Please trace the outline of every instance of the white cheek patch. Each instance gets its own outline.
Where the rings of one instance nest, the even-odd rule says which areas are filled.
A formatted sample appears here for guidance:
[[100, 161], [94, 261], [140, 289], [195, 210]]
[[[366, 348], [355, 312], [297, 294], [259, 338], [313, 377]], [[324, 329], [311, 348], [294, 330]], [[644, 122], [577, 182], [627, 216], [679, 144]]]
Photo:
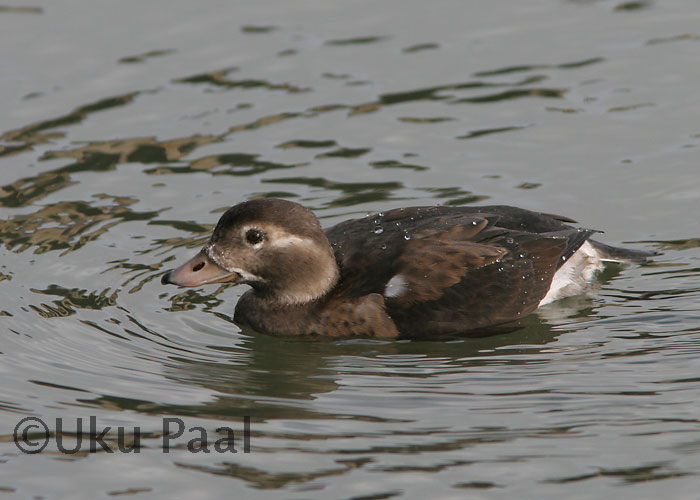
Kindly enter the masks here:
[[294, 245], [303, 245], [313, 243], [312, 240], [307, 239], [285, 233], [281, 234], [281, 235], [271, 238], [270, 244], [275, 247], [282, 248], [288, 247]]
[[383, 296], [387, 298], [392, 298], [397, 297], [405, 293], [408, 289], [408, 284], [405, 278], [400, 274], [394, 276], [387, 282]]
[[[277, 248], [284, 248], [296, 245], [306, 245], [315, 243], [310, 239], [304, 238], [291, 234], [276, 226], [269, 226], [269, 225], [262, 228], [268, 236], [261, 241], [250, 246], [250, 248], [257, 250], [265, 246], [269, 246]], [[246, 233], [251, 229], [260, 229], [260, 226], [244, 226], [241, 231], [241, 237], [245, 240]]]
[[260, 282], [265, 281], [261, 277], [238, 268], [229, 268], [228, 271], [237, 273], [242, 277], [244, 281], [249, 282]]

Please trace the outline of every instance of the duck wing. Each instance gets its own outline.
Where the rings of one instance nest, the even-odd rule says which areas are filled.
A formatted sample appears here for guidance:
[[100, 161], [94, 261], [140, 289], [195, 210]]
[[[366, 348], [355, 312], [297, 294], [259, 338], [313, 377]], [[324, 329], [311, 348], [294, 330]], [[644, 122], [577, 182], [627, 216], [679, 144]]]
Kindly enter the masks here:
[[456, 333], [515, 320], [533, 311], [549, 290], [554, 273], [595, 231], [577, 229], [563, 223], [564, 219], [510, 207], [417, 207], [392, 211], [385, 214], [342, 223], [328, 231], [341, 271], [344, 294], [350, 297], [377, 292], [384, 297], [386, 311], [404, 336], [424, 336]]

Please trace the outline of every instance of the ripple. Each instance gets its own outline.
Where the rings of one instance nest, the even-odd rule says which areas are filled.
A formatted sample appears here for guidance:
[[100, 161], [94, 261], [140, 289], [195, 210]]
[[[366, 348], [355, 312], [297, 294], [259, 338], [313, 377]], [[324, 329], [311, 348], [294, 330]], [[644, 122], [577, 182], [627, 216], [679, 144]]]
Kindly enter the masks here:
[[[31, 214], [18, 215], [6, 220], [0, 221], [0, 233], [7, 249], [20, 253], [34, 247], [34, 253], [40, 254], [51, 251], [64, 250], [61, 255], [79, 249], [117, 225], [124, 222], [149, 220], [156, 217], [160, 212], [154, 211], [139, 212], [129, 209], [137, 200], [130, 198], [105, 195], [93, 195], [93, 203], [80, 201], [62, 202], [46, 206]], [[100, 204], [112, 201], [107, 205]], [[36, 192], [35, 197], [40, 196]]]
[[406, 53], [412, 53], [424, 51], [429, 50], [435, 50], [440, 48], [440, 45], [436, 43], [425, 43], [419, 44], [412, 45], [401, 50]]
[[269, 183], [292, 184], [299, 184], [331, 191], [339, 191], [344, 195], [335, 199], [328, 205], [335, 206], [349, 206], [358, 204], [392, 199], [394, 191], [403, 187], [402, 183], [396, 182], [362, 182], [358, 183], [336, 182], [322, 178], [291, 177], [287, 178], [266, 179], [264, 182]]
[[496, 76], [500, 75], [546, 69], [575, 69], [587, 66], [604, 62], [606, 58], [599, 57], [596, 57], [583, 60], [567, 63], [552, 65], [526, 65], [510, 66], [508, 67], [474, 73], [474, 76], [480, 77], [489, 76]]
[[57, 285], [50, 285], [46, 290], [29, 289], [34, 293], [52, 296], [64, 297], [60, 300], [54, 301], [52, 306], [45, 304], [41, 304], [41, 306], [29, 305], [30, 308], [34, 310], [41, 316], [46, 318], [53, 317], [65, 317], [76, 313], [76, 309], [85, 309], [98, 310], [108, 307], [114, 307], [117, 303], [118, 291], [112, 291], [108, 288], [100, 292], [76, 289], [69, 290]]
[[416, 171], [421, 171], [428, 170], [428, 167], [417, 165], [412, 164], [408, 164], [395, 160], [386, 160], [382, 161], [369, 162], [369, 165], [375, 168], [397, 168], [408, 169]]
[[647, 45], [653, 45], [667, 43], [687, 41], [700, 41], [700, 35], [690, 34], [681, 34], [683, 35], [678, 35], [651, 39], [647, 41]]
[[696, 475], [695, 473], [676, 470], [669, 464], [656, 464], [636, 467], [614, 469], [602, 468], [595, 472], [581, 475], [547, 480], [547, 482], [560, 484], [567, 483], [576, 482], [605, 477], [619, 478], [623, 483], [630, 484], [660, 480], [678, 477], [691, 476]]
[[529, 88], [531, 89], [513, 90], [479, 96], [452, 100], [451, 103], [486, 103], [517, 99], [531, 97], [548, 98], [546, 99], [558, 98], [562, 98], [568, 89], [542, 88]]
[[240, 68], [234, 67], [232, 68], [226, 68], [182, 78], [174, 79], [172, 83], [191, 84], [197, 85], [202, 84], [228, 89], [237, 89], [235, 88], [249, 89], [260, 88], [273, 91], [283, 90], [289, 93], [301, 93], [313, 90], [307, 87], [301, 87], [286, 83], [273, 83], [260, 79], [251, 79], [231, 80], [227, 78], [229, 74], [240, 71]]
[[370, 148], [340, 148], [324, 153], [317, 154], [315, 157], [317, 159], [330, 158], [357, 158], [362, 156], [372, 151]]
[[454, 121], [456, 118], [448, 117], [432, 117], [428, 118], [408, 117], [400, 117], [398, 120], [407, 123], [418, 123], [422, 124], [439, 123], [450, 121]]
[[14, 14], [12, 13], [27, 14], [43, 14], [43, 7], [25, 6], [0, 6], [0, 14], [5, 13], [9, 13]]
[[18, 145], [6, 146], [0, 145], [0, 157], [11, 155], [30, 150], [36, 145], [46, 143], [55, 138], [61, 137], [61, 133], [42, 133], [44, 131], [63, 126], [80, 124], [91, 114], [132, 103], [140, 93], [135, 91], [122, 95], [101, 99], [93, 103], [81, 106], [66, 114], [55, 118], [34, 123], [4, 133], [0, 136], [0, 140], [19, 143]]
[[176, 52], [174, 49], [162, 49], [160, 50], [153, 50], [145, 52], [140, 54], [129, 56], [122, 57], [117, 61], [120, 63], [124, 63], [128, 64], [133, 63], [140, 63], [144, 62], [149, 59], [156, 57], [160, 57], [170, 55]]
[[340, 46], [357, 45], [361, 45], [372, 44], [385, 41], [390, 38], [387, 36], [366, 36], [362, 37], [355, 37], [344, 39], [335, 39], [326, 41], [325, 44], [331, 46]]
[[487, 135], [493, 134], [513, 131], [523, 129], [528, 127], [526, 126], [509, 126], [505, 127], [493, 128], [477, 130], [472, 131], [465, 135], [457, 137], [457, 139], [471, 139]]
[[276, 26], [268, 25], [245, 25], [241, 27], [241, 32], [249, 34], [264, 34], [269, 33], [280, 29]]
[[652, 3], [650, 0], [641, 0], [639, 1], [630, 1], [621, 3], [615, 6], [614, 11], [637, 11], [651, 7]]
[[275, 147], [284, 149], [293, 148], [325, 148], [332, 147], [338, 144], [333, 140], [293, 140], [278, 145]]
[[255, 175], [273, 170], [294, 168], [300, 165], [296, 164], [284, 164], [267, 161], [262, 161], [258, 160], [260, 155], [255, 154], [233, 153], [214, 155], [200, 158], [193, 160], [186, 166], [175, 166], [163, 165], [150, 169], [144, 170], [144, 173], [154, 175], [206, 173], [213, 175], [225, 175], [240, 176]]

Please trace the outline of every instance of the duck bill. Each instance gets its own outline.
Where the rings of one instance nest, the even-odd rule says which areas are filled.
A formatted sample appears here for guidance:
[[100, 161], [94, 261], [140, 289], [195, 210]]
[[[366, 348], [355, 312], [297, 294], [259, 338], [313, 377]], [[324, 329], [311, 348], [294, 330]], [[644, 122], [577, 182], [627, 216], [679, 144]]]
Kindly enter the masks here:
[[228, 271], [219, 266], [215, 263], [204, 253], [200, 251], [196, 256], [177, 268], [166, 273], [161, 279], [162, 284], [171, 284], [186, 287], [194, 287], [207, 284], [228, 282], [235, 281], [241, 276], [237, 273]]

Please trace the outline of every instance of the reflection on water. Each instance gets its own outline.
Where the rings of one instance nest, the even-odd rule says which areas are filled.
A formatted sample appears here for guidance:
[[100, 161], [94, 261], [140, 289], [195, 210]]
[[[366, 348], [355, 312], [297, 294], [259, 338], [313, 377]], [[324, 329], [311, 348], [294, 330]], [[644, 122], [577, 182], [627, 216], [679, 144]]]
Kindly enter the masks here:
[[[509, 2], [474, 8], [464, 3], [442, 4], [428, 14], [420, 3], [289, 5], [246, 2], [233, 8], [202, 1], [192, 10], [179, 2], [95, 8], [89, 3], [0, 7], [0, 20], [13, 43], [3, 58], [3, 100], [10, 110], [0, 116], [0, 233], [1, 409], [0, 459], [8, 472], [0, 484], [2, 493], [47, 498], [137, 495], [268, 498], [270, 493], [290, 498], [418, 498], [492, 495], [573, 498], [695, 496], [698, 467], [698, 336], [700, 287], [697, 162], [697, 20], [689, 3], [571, 1]], [[519, 322], [466, 337], [427, 341], [319, 340], [276, 338], [241, 329], [232, 322], [233, 309], [244, 287], [221, 285], [190, 289], [163, 289], [158, 281], [167, 268], [201, 248], [223, 209], [250, 196], [292, 198], [316, 210], [323, 224], [403, 205], [503, 203], [570, 215], [607, 232], [601, 240], [664, 252], [645, 266], [607, 266], [591, 294], [551, 304]], [[23, 455], [14, 447], [10, 430], [26, 415], [48, 419], [97, 416], [103, 425], [141, 427], [140, 453], [122, 456], [99, 453]], [[190, 454], [183, 439], [166, 456], [162, 448], [162, 417], [177, 416], [218, 436], [217, 428], [252, 417], [252, 454]], [[38, 465], [48, 489], [36, 484]], [[80, 474], [80, 485], [64, 483]]]
[[148, 220], [157, 216], [159, 212], [134, 212], [127, 207], [137, 202], [135, 199], [95, 194], [93, 198], [99, 200], [93, 203], [113, 203], [106, 206], [97, 206], [85, 201], [61, 202], [46, 206], [31, 214], [17, 216], [11, 219], [0, 222], [0, 234], [7, 248], [18, 253], [34, 247], [34, 254], [66, 249], [63, 254], [80, 248], [122, 222]]
[[238, 68], [229, 68], [201, 74], [174, 80], [175, 83], [202, 84], [212, 85], [222, 87], [229, 89], [239, 88], [248, 89], [261, 87], [267, 90], [283, 90], [290, 93], [310, 92], [311, 88], [302, 88], [296, 87], [287, 83], [276, 84], [260, 80], [244, 79], [246, 80], [231, 80], [227, 78], [228, 74], [238, 71]]
[[[195, 135], [190, 137], [164, 140], [146, 137], [91, 142], [76, 148], [47, 151], [38, 160], [75, 159], [76, 163], [43, 172], [37, 176], [22, 179], [0, 188], [0, 202], [7, 207], [23, 206], [35, 202], [49, 194], [74, 184], [70, 174], [91, 171], [105, 171], [127, 162], [170, 164], [144, 170], [145, 173], [159, 175], [177, 173], [209, 172], [214, 175], [250, 175], [261, 174], [273, 169], [293, 168], [296, 164], [283, 164], [258, 160], [260, 154], [232, 153], [196, 158], [183, 165], [177, 164], [201, 147], [222, 141], [233, 134], [273, 125], [290, 118], [312, 118], [324, 113], [346, 108], [350, 115], [378, 111], [381, 107], [423, 101], [445, 101], [449, 104], [470, 103], [485, 103], [529, 97], [561, 98], [567, 90], [529, 86], [547, 79], [545, 75], [534, 75], [515, 82], [494, 82], [474, 81], [379, 95], [375, 102], [356, 104], [315, 105], [300, 111], [260, 117], [248, 123], [233, 126], [219, 135]], [[62, 132], [47, 132], [62, 127], [80, 125], [93, 113], [131, 104], [143, 93], [138, 91], [119, 96], [106, 98], [94, 103], [79, 107], [67, 114], [5, 132], [0, 140], [10, 144], [0, 146], [0, 156], [19, 154], [63, 136]], [[211, 85], [230, 90], [241, 88], [262, 88], [270, 91], [307, 92], [311, 89], [256, 80], [231, 80], [226, 77], [238, 68], [229, 68], [174, 80], [178, 83]], [[545, 69], [571, 69], [602, 62], [604, 58], [594, 58], [583, 61], [546, 66], [542, 65], [528, 65], [478, 72], [474, 76], [490, 77], [519, 72], [527, 72]], [[335, 157], [356, 158], [370, 152], [370, 148], [342, 148], [315, 155], [316, 159]], [[296, 140], [278, 147], [327, 148], [335, 146], [337, 141]], [[517, 125], [473, 131], [457, 138], [466, 139], [497, 133], [515, 131], [525, 127]], [[425, 170], [426, 166], [405, 164], [396, 160], [369, 163], [376, 168], [396, 167]], [[498, 87], [524, 87], [468, 97], [459, 97], [456, 93]], [[403, 122], [438, 123], [451, 118], [435, 118], [419, 119], [402, 118]], [[357, 199], [356, 204], [387, 198]], [[154, 55], [167, 55], [166, 51]]]
[[131, 103], [139, 93], [133, 92], [121, 96], [109, 97], [93, 103], [81, 106], [66, 114], [37, 123], [30, 124], [14, 130], [7, 131], [0, 136], [0, 140], [14, 144], [8, 146], [0, 145], [0, 156], [16, 154], [26, 151], [36, 145], [45, 143], [63, 136], [60, 132], [50, 133], [44, 133], [44, 131], [82, 123], [90, 114]]
[[53, 305], [48, 305], [44, 303], [39, 307], [32, 305], [28, 306], [35, 311], [41, 316], [46, 318], [68, 316], [76, 313], [75, 309], [101, 309], [105, 307], [112, 307], [116, 305], [117, 292], [110, 292], [110, 289], [106, 289], [98, 293], [85, 290], [74, 289], [70, 290], [64, 288], [57, 285], [51, 285], [45, 290], [30, 289], [33, 293], [64, 297], [64, 299], [53, 301]]

